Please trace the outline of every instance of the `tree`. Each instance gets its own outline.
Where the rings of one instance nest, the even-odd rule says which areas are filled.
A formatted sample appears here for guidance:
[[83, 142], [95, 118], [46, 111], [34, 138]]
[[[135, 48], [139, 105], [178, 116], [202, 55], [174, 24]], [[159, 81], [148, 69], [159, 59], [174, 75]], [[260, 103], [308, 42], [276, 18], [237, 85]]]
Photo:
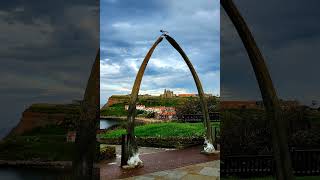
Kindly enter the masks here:
[[[191, 97], [184, 102], [176, 107], [176, 111], [178, 118], [186, 114], [200, 114], [202, 113], [200, 100], [199, 98]], [[216, 98], [217, 97], [206, 97], [207, 104], [209, 113], [214, 113], [218, 111], [218, 102]]]
[[249, 29], [245, 21], [236, 7], [232, 0], [221, 0], [220, 2], [222, 6], [226, 12], [233, 23], [245, 47], [253, 68], [260, 90], [267, 113], [268, 119], [270, 121], [274, 156], [276, 163], [276, 175], [278, 180], [284, 180], [293, 179], [292, 165], [288, 148], [288, 143], [286, 130], [284, 121], [281, 112], [279, 101], [274, 87], [267, 67], [264, 59]]

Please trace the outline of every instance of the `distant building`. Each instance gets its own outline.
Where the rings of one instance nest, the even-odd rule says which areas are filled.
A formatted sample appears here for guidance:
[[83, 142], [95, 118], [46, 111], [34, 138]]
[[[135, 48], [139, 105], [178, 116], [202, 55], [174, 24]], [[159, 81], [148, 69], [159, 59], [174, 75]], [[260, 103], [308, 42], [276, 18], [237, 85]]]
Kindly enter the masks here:
[[139, 97], [152, 97], [152, 95], [146, 94], [142, 94], [144, 95], [139, 95]]
[[[198, 94], [193, 94], [189, 93], [191, 94], [179, 94], [176, 96], [181, 97], [198, 97]], [[205, 97], [211, 97], [214, 95], [210, 94], [204, 94]]]
[[160, 95], [160, 97], [167, 98], [171, 98], [177, 96], [172, 92], [174, 91], [167, 90], [165, 89], [163, 94]]
[[74, 131], [68, 131], [66, 139], [67, 139], [67, 142], [75, 142], [76, 136], [76, 132]]
[[[167, 120], [171, 120], [176, 117], [176, 112], [175, 107], [158, 106], [152, 107], [146, 107], [143, 105], [137, 105], [136, 108], [137, 110], [141, 110], [149, 112], [153, 112], [155, 113], [155, 117], [156, 119]], [[128, 110], [128, 105], [125, 105], [125, 109]]]
[[199, 95], [195, 94], [178, 94], [178, 97], [197, 97]]
[[[145, 108], [145, 105], [136, 105], [136, 109], [139, 110], [145, 110], [146, 106]], [[130, 105], [125, 105], [125, 110], [128, 110], [129, 106]]]
[[160, 112], [158, 113], [156, 113], [156, 118], [162, 120], [171, 120], [175, 118], [176, 118], [176, 111], [174, 107], [162, 107]]

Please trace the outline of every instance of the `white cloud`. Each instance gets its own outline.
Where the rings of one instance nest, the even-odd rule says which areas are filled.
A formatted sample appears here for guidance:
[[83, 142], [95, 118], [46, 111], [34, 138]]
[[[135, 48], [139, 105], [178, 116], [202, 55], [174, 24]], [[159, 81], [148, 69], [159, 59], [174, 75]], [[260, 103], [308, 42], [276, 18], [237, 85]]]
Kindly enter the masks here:
[[176, 70], [187, 71], [188, 71], [188, 67], [187, 66], [181, 57], [177, 58], [173, 58], [170, 57], [166, 58], [151, 58], [150, 61], [150, 65], [148, 66], [151, 66], [155, 68], [171, 68]]
[[[157, 9], [157, 3], [151, 2], [147, 8], [156, 8], [139, 11], [139, 3], [141, 3], [141, 9], [146, 4], [139, 2], [129, 9], [135, 11], [132, 15], [125, 12], [113, 12], [113, 18], [103, 22], [101, 26], [101, 35], [103, 40], [101, 43], [101, 49], [110, 60], [109, 64], [118, 64], [120, 67], [119, 73], [115, 73], [102, 79], [101, 102], [105, 102], [110, 95], [115, 94], [126, 94], [130, 93], [137, 72], [143, 60], [149, 49], [160, 34], [159, 29], [168, 30], [171, 36], [174, 37], [188, 55], [200, 77], [206, 93], [219, 94], [219, 74], [212, 70], [212, 74], [208, 72], [210, 68], [219, 66], [220, 22], [220, 6], [219, 1], [188, 1], [184, 2], [169, 0], [163, 0]], [[142, 81], [140, 92], [155, 95], [162, 93], [165, 88], [173, 90], [176, 93], [198, 93], [193, 79], [185, 62], [172, 46], [164, 39], [154, 52], [151, 58]], [[102, 5], [102, 11], [105, 11], [106, 15], [115, 10]], [[118, 1], [124, 8], [128, 2], [122, 1]], [[112, 53], [112, 57], [107, 55]]]
[[109, 64], [106, 62], [108, 60], [101, 60], [100, 63], [100, 74], [102, 77], [112, 75], [121, 73], [120, 70], [120, 65], [115, 63]]
[[117, 22], [113, 24], [112, 23], [112, 27], [118, 29], [132, 29], [134, 27], [131, 23], [125, 22]]

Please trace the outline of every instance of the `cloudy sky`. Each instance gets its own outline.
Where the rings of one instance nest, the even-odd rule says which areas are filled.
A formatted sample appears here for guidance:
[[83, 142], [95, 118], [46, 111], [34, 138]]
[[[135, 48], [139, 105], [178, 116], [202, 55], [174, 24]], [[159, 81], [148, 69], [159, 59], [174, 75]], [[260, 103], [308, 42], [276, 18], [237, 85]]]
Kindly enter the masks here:
[[95, 57], [99, 44], [99, 8], [96, 1], [88, 0], [76, 0], [66, 1], [62, 0], [52, 1], [44, 1], [32, 0], [28, 1], [12, 0], [10, 1], [0, 1], [0, 37], [1, 41], [0, 50], [0, 57], [1, 61], [0, 72], [0, 98], [1, 102], [0, 115], [0, 138], [19, 122], [23, 111], [33, 103], [69, 103], [73, 100], [82, 98], [91, 67]]
[[[319, 59], [320, 41], [320, 24], [318, 23], [320, 12], [318, 9], [320, 1], [315, 0], [311, 0], [307, 2], [298, 0], [286, 1], [271, 0], [267, 1], [258, 1], [234, 0], [239, 9], [251, 30], [268, 66], [275, 87], [280, 98], [293, 100], [294, 98], [305, 104], [310, 105], [312, 100], [316, 100], [320, 103], [320, 94], [319, 71], [320, 63]], [[222, 8], [221, 13], [221, 95], [222, 99], [243, 100], [261, 99], [261, 97], [255, 77], [249, 59], [243, 46], [231, 22]]]
[[[147, 52], [154, 42], [161, 34], [159, 30], [164, 28], [177, 41], [184, 50], [192, 62], [201, 79], [205, 92], [216, 95], [220, 93], [220, 8], [218, 0], [209, 1], [205, 0], [198, 1], [192, 0], [181, 1], [173, 0], [142, 0], [138, 1], [130, 0], [101, 0], [100, 9], [100, 35], [101, 59], [100, 63], [101, 69], [101, 102], [103, 105], [112, 94], [129, 94], [133, 85], [135, 76], [142, 61]], [[180, 56], [166, 40], [163, 40], [156, 49], [147, 67], [140, 91], [140, 93], [146, 93], [156, 95], [162, 93], [165, 88], [172, 90], [176, 93], [197, 93], [191, 74]]]

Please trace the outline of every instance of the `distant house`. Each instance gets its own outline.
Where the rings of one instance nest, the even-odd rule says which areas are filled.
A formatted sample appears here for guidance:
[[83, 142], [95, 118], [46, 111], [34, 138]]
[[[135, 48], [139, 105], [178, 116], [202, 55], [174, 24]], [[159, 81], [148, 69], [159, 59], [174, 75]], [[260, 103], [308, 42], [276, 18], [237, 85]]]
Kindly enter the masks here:
[[67, 139], [67, 142], [75, 142], [76, 136], [76, 131], [68, 131], [66, 139]]
[[[145, 108], [145, 105], [136, 105], [136, 109], [139, 110], [145, 110], [146, 106]], [[130, 105], [125, 105], [125, 110], [128, 110], [129, 106]]]
[[[186, 93], [184, 94], [179, 94], [176, 96], [181, 97], [198, 97], [199, 95], [198, 94]], [[205, 97], [211, 97], [214, 95], [210, 94], [204, 94]]]
[[[169, 120], [170, 120], [176, 117], [176, 112], [174, 107], [159, 106], [151, 107], [145, 107], [145, 105], [137, 105], [136, 108], [137, 110], [141, 110], [149, 112], [154, 112], [155, 114], [156, 119]], [[125, 105], [125, 109], [128, 110], [128, 105]]]
[[178, 94], [178, 97], [197, 97], [199, 95], [195, 94]]
[[162, 106], [161, 111], [162, 112], [156, 113], [156, 118], [162, 120], [171, 120], [175, 118], [176, 118], [176, 111], [174, 107], [163, 107]]
[[174, 91], [167, 90], [165, 89], [163, 94], [160, 95], [160, 97], [167, 98], [177, 97], [176, 96], [173, 92]]

